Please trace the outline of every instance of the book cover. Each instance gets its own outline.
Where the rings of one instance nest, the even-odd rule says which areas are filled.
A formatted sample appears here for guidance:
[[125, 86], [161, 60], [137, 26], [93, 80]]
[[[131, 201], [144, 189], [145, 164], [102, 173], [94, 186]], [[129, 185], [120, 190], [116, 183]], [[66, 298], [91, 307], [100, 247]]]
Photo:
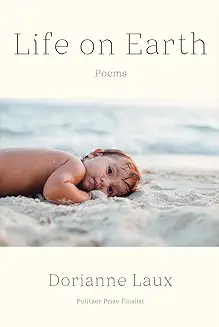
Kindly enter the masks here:
[[0, 96], [0, 280], [2, 319], [4, 327], [16, 324], [39, 326], [77, 325], [108, 326], [119, 324], [145, 326], [218, 326], [219, 284], [219, 95], [219, 49], [218, 2], [213, 0], [207, 2], [189, 1], [120, 1], [102, 2], [98, 0], [77, 2], [68, 0], [60, 2], [45, 1], [3, 0], [1, 4], [0, 35], [0, 65], [1, 71]]

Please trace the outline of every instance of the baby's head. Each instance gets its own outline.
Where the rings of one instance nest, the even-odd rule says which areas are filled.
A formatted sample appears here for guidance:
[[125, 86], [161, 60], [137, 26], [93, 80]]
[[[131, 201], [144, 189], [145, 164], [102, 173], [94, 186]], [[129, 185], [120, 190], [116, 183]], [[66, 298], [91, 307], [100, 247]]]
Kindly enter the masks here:
[[99, 190], [103, 192], [109, 196], [125, 196], [135, 191], [138, 187], [141, 179], [139, 171], [136, 166], [133, 160], [128, 156], [120, 150], [110, 149], [103, 150], [98, 149], [83, 158], [82, 160], [86, 170], [85, 176], [78, 186], [81, 189], [87, 192], [94, 190]]

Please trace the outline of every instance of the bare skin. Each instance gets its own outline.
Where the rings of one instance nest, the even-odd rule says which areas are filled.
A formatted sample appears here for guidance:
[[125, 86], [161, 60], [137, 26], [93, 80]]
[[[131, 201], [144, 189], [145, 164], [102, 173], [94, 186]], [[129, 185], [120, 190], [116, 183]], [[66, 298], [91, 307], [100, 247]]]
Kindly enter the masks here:
[[83, 178], [85, 174], [85, 167], [79, 158], [66, 152], [56, 150], [36, 149], [14, 148], [10, 148], [8, 149], [0, 150], [0, 196], [15, 195], [23, 195], [30, 196], [42, 193], [48, 200], [61, 203], [66, 201], [70, 201], [73, 203], [86, 201], [90, 199], [90, 195], [86, 192], [79, 190], [76, 186]]
[[84, 163], [77, 157], [69, 153], [58, 150], [36, 149], [16, 148], [0, 149], [0, 196], [17, 195], [33, 196], [40, 193], [44, 195], [47, 200], [56, 203], [79, 203], [91, 199], [90, 191], [99, 190], [110, 196], [118, 196], [128, 194], [128, 184], [127, 173], [124, 168], [125, 162], [124, 158], [118, 158], [103, 156], [103, 152], [98, 149], [91, 154], [90, 158], [85, 160]]

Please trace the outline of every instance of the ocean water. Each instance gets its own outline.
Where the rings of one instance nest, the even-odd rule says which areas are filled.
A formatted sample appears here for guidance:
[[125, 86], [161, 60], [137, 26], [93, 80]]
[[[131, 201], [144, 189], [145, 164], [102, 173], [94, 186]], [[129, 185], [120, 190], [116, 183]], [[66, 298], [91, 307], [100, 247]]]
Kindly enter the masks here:
[[166, 107], [147, 106], [143, 107], [131, 106], [123, 106], [95, 103], [90, 104], [86, 103], [51, 103], [47, 101], [33, 102], [0, 101], [0, 147], [17, 146], [34, 146], [52, 147], [70, 151], [80, 156], [85, 154], [96, 148], [118, 148], [135, 156], [158, 155], [186, 155], [219, 156], [219, 110], [205, 108], [201, 110], [195, 109], [187, 109], [175, 107], [170, 108]]

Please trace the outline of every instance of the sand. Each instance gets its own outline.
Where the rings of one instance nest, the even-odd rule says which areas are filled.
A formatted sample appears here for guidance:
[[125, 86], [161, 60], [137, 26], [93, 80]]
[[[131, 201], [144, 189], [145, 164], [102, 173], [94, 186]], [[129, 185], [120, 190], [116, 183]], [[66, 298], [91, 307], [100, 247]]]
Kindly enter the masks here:
[[160, 170], [151, 174], [144, 170], [141, 190], [125, 198], [99, 198], [76, 205], [65, 206], [48, 203], [40, 197], [36, 199], [21, 197], [12, 197], [0, 198], [0, 245], [5, 246], [219, 246], [219, 172], [209, 171], [200, 172], [188, 171]]

